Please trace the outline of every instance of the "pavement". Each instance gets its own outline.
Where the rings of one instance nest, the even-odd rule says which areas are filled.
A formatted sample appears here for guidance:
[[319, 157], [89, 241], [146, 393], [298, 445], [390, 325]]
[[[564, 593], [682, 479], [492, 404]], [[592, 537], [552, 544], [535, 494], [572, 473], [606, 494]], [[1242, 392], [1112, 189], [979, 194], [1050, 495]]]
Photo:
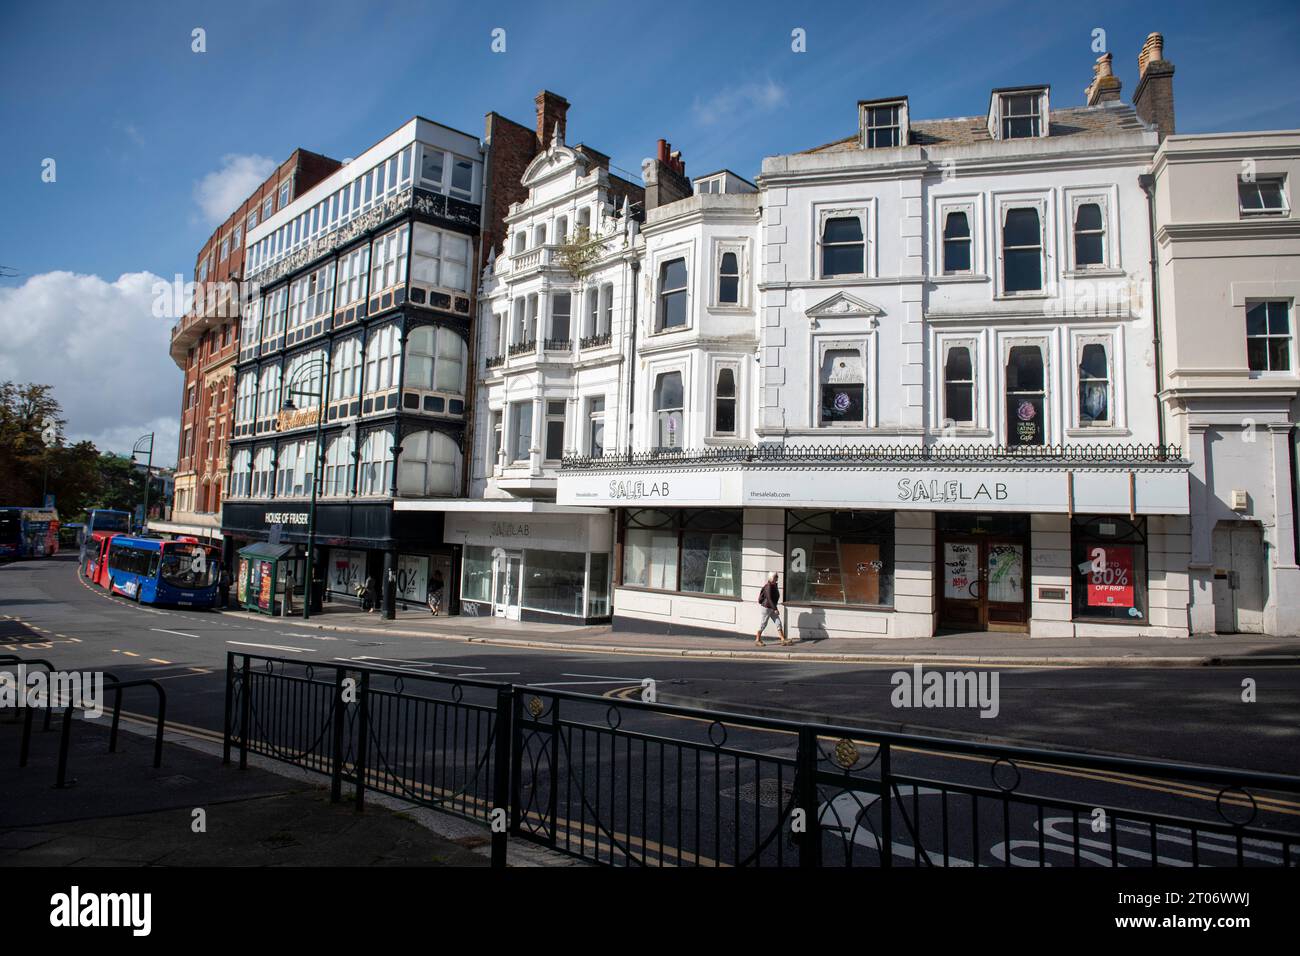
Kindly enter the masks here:
[[[1153, 637], [1032, 638], [1022, 634], [982, 632], [948, 634], [929, 638], [833, 638], [781, 647], [773, 641], [758, 649], [748, 637], [677, 635], [613, 629], [610, 625], [550, 625], [496, 618], [433, 616], [425, 608], [398, 610], [394, 620], [338, 603], [329, 603], [306, 622], [299, 617], [274, 618], [279, 624], [352, 633], [429, 638], [515, 648], [697, 658], [867, 664], [902, 663], [971, 663], [1012, 666], [1041, 665], [1102, 667], [1281, 665], [1300, 665], [1300, 639], [1259, 635], [1211, 635], [1177, 639]], [[268, 616], [240, 610], [224, 610], [222, 616], [266, 621]]]
[[[358, 813], [348, 799], [333, 805], [319, 776], [253, 757], [246, 771], [220, 764], [220, 743], [190, 739], [173, 731], [166, 735], [161, 769], [152, 768], [153, 731], [124, 724], [117, 753], [108, 753], [107, 717], [95, 722], [74, 718], [69, 753], [70, 787], [55, 788], [61, 717], [54, 718], [52, 730], [40, 732], [41, 720], [35, 721], [30, 762], [18, 769], [21, 723], [8, 714], [0, 722], [0, 766], [4, 766], [4, 786], [0, 793], [0, 867], [289, 866], [426, 866], [487, 867], [491, 838], [483, 826], [377, 794], [368, 794], [365, 811]], [[508, 858], [511, 866], [574, 865], [573, 860], [514, 841]]]

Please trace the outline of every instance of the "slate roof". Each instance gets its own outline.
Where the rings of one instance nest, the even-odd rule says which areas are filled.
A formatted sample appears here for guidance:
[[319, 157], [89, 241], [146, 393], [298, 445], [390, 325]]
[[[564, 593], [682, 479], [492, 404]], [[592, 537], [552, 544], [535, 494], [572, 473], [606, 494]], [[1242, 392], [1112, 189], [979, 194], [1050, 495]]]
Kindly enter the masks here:
[[[1053, 109], [1050, 113], [1049, 139], [1090, 134], [1141, 131], [1147, 128], [1130, 105], [1124, 104], [1106, 104], [1102, 105]], [[987, 115], [933, 120], [918, 120], [910, 123], [910, 145], [966, 145], [993, 141], [987, 130]], [[859, 135], [855, 133], [839, 140], [800, 152], [806, 154], [825, 153], [855, 150], [859, 148]]]

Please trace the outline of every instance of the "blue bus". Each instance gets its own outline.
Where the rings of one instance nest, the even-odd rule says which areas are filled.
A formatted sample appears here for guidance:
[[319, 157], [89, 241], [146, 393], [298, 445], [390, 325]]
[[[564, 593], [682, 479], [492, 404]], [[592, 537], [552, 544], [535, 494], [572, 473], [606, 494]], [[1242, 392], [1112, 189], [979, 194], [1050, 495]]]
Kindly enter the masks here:
[[59, 522], [57, 510], [36, 507], [0, 506], [0, 559], [7, 558], [14, 559], [48, 557], [58, 554], [59, 546], [58, 534]]
[[216, 603], [220, 571], [220, 552], [215, 548], [191, 542], [135, 537], [119, 534], [110, 539], [107, 554], [107, 583], [110, 591], [143, 603], [173, 605], [187, 607], [213, 607]]

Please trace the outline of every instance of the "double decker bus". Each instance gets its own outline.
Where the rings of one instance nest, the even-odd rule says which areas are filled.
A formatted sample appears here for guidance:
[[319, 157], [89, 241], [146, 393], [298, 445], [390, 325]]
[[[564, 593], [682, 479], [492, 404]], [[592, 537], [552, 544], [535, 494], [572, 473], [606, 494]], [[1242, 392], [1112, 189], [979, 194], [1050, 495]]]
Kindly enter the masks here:
[[129, 512], [110, 509], [91, 509], [83, 529], [80, 558], [87, 577], [92, 579], [96, 577], [93, 565], [102, 557], [107, 545], [107, 538], [119, 533], [131, 533], [131, 516]]
[[12, 506], [0, 506], [0, 559], [12, 559], [50, 557], [58, 553], [59, 547], [58, 533], [59, 521], [57, 510], [49, 508]]
[[216, 548], [190, 542], [137, 537], [117, 533], [107, 542], [106, 556], [100, 563], [105, 569], [103, 576], [109, 591], [144, 603], [172, 605], [187, 607], [212, 607], [216, 603], [220, 569], [220, 552]]

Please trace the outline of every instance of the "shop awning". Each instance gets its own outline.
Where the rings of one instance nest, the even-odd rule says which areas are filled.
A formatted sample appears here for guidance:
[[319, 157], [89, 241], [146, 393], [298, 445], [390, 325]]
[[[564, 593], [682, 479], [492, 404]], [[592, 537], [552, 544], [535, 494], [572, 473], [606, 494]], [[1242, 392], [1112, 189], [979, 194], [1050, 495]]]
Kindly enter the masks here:
[[287, 544], [272, 544], [265, 542], [257, 542], [239, 550], [238, 554], [242, 557], [253, 557], [274, 560], [282, 558], [294, 550], [294, 546]]

